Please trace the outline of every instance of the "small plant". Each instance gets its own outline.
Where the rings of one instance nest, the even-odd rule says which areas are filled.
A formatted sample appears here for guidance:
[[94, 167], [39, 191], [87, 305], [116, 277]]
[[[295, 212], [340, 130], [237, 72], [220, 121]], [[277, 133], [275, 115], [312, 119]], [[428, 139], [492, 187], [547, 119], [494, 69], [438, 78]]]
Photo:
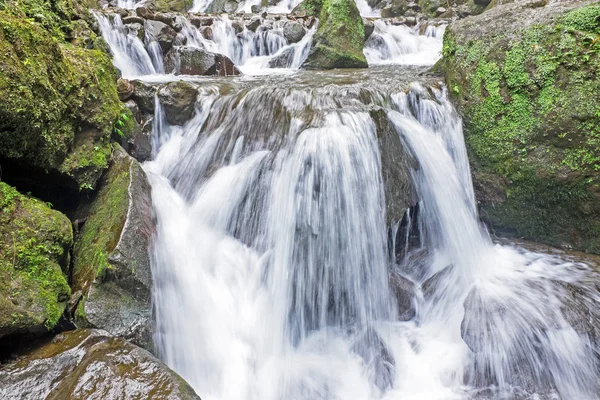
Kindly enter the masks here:
[[80, 185], [80, 190], [92, 190], [94, 189], [92, 185], [89, 183], [84, 183]]
[[115, 133], [116, 133], [122, 138], [125, 136], [123, 131], [121, 130], [125, 125], [125, 123], [129, 121], [129, 117], [124, 113], [121, 113], [118, 119], [115, 124], [114, 129]]

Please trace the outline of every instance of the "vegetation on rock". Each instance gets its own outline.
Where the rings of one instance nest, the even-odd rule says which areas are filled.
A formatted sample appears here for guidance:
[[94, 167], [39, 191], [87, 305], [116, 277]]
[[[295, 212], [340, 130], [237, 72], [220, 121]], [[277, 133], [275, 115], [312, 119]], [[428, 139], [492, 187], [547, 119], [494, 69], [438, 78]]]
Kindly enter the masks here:
[[3, 182], [0, 182], [0, 283], [0, 338], [9, 334], [36, 331], [53, 328], [61, 316], [70, 295], [70, 289], [67, 282], [66, 275], [69, 262], [69, 252], [73, 239], [70, 221], [62, 214], [51, 209], [46, 203], [20, 194], [17, 190]]
[[82, 44], [93, 45], [79, 39], [87, 36], [92, 42], [95, 37], [76, 8], [76, 3], [67, 1], [51, 2], [32, 0], [0, 2], [0, 52], [3, 56], [0, 72], [0, 158], [12, 159], [31, 166], [46, 170], [56, 170], [72, 178], [81, 187], [94, 187], [101, 171], [107, 168], [109, 159], [108, 142], [121, 108], [114, 83], [117, 77], [116, 71], [112, 65], [109, 55], [100, 50], [78, 47]]
[[319, 15], [319, 26], [313, 40], [313, 45], [306, 61], [303, 66], [310, 69], [355, 68], [366, 68], [368, 64], [363, 53], [363, 48], [365, 35], [363, 22], [356, 4], [353, 0], [324, 0]]
[[[592, 5], [559, 14], [537, 15], [538, 20], [530, 26], [509, 26], [494, 23], [481, 37], [472, 35], [476, 21], [454, 24], [447, 31], [444, 40], [442, 67], [449, 87], [464, 116], [466, 140], [474, 170], [475, 183], [484, 193], [481, 199], [484, 218], [503, 231], [556, 245], [568, 244], [587, 251], [600, 252], [600, 96], [600, 6]], [[499, 5], [494, 11], [502, 12]]]

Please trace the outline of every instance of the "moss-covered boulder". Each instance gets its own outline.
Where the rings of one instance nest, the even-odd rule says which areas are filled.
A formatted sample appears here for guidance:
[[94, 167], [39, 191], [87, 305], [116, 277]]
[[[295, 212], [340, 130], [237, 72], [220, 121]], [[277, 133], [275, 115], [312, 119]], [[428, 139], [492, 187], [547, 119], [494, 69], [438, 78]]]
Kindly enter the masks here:
[[100, 191], [92, 206], [88, 217], [75, 241], [73, 256], [72, 287], [73, 291], [82, 291], [83, 299], [76, 310], [76, 321], [81, 325], [104, 329], [116, 336], [123, 337], [147, 349], [152, 349], [152, 323], [150, 301], [152, 281], [148, 247], [154, 231], [151, 200], [151, 189], [145, 173], [138, 162], [127, 154], [119, 145], [115, 144], [113, 161], [106, 175], [103, 179]]
[[0, 397], [4, 399], [14, 399], [83, 400], [92, 399], [115, 400], [129, 399], [200, 400], [192, 388], [176, 373], [146, 351], [119, 338], [112, 337], [102, 330], [76, 330], [58, 335], [51, 340], [33, 345], [15, 360], [0, 366]]
[[[324, 0], [319, 12], [319, 25], [313, 40], [312, 47], [303, 67], [309, 69], [357, 68], [365, 68], [369, 66], [363, 53], [363, 47], [365, 38], [364, 25], [358, 9], [354, 0]], [[305, 8], [313, 10], [318, 9], [318, 4], [311, 3]]]
[[483, 218], [502, 233], [525, 237], [555, 245], [572, 247], [593, 252], [600, 251], [600, 6], [578, 1], [565, 1], [543, 6], [544, 3], [527, 1], [495, 6], [481, 15], [451, 23], [444, 38], [443, 59], [439, 65], [444, 71], [450, 91], [464, 118], [466, 141], [470, 155]]
[[[89, 46], [94, 33], [86, 29], [87, 22], [80, 18], [72, 1], [50, 2], [35, 0], [17, 2], [8, 0], [0, 4], [0, 99], [0, 159], [7, 159], [25, 166], [58, 172], [83, 188], [93, 187], [110, 160], [109, 139], [121, 108], [114, 83], [117, 76], [108, 54], [98, 50], [80, 47], [76, 44]], [[90, 41], [79, 40], [86, 35], [90, 37]]]
[[66, 277], [69, 261], [69, 252], [73, 239], [71, 224], [67, 217], [57, 211], [52, 210], [46, 203], [20, 194], [17, 190], [3, 182], [0, 182], [0, 338], [11, 334], [43, 332], [53, 328], [59, 320], [70, 297], [70, 290]]

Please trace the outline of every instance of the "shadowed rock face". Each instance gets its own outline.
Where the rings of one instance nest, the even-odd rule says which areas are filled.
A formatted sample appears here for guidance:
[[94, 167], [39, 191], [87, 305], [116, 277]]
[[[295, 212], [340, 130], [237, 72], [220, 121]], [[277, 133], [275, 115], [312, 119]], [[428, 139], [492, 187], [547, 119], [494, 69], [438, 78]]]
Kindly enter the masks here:
[[74, 400], [101, 399], [105, 400], [134, 399], [195, 400], [200, 399], [189, 385], [178, 375], [148, 352], [119, 338], [112, 337], [103, 331], [86, 329], [62, 333], [46, 343], [41, 343], [12, 362], [0, 366], [0, 397], [7, 400], [18, 399], [70, 399]]

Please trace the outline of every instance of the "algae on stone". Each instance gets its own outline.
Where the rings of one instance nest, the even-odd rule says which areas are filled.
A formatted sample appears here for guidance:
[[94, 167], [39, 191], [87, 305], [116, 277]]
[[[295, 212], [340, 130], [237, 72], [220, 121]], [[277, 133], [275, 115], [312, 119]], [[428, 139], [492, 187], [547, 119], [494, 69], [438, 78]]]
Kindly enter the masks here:
[[[108, 162], [97, 154], [88, 155], [89, 151], [80, 152], [79, 146], [97, 149], [96, 153], [106, 154], [106, 147], [121, 108], [114, 83], [117, 76], [109, 55], [100, 50], [78, 47], [70, 42], [79, 43], [72, 30], [75, 25], [79, 36], [86, 22], [78, 17], [67, 1], [52, 3], [30, 0], [21, 2], [8, 1], [0, 4], [0, 51], [2, 58], [0, 71], [0, 158], [10, 159], [27, 166], [41, 169], [58, 171], [71, 179], [81, 187], [94, 187], [101, 172], [108, 166]], [[72, 152], [86, 153], [86, 157], [77, 156], [67, 157]]]
[[[470, 154], [483, 217], [502, 233], [521, 236], [555, 245], [564, 245], [593, 252], [600, 252], [600, 95], [600, 6], [596, 5], [573, 8], [578, 2], [570, 2], [560, 6], [531, 9], [519, 4], [497, 6], [480, 16], [463, 20], [451, 25], [444, 38], [443, 59], [438, 66], [444, 70], [450, 91], [464, 118], [466, 143]], [[501, 14], [511, 23], [498, 20]]]
[[76, 239], [73, 254], [72, 291], [81, 290], [84, 296], [82, 305], [77, 309], [76, 320], [83, 325], [104, 329], [114, 335], [122, 337], [148, 349], [152, 348], [152, 323], [150, 301], [152, 280], [148, 249], [154, 229], [150, 194], [151, 189], [146, 176], [139, 163], [128, 155], [119, 145], [115, 144], [114, 158], [83, 227]]
[[303, 64], [303, 68], [312, 69], [353, 68], [365, 68], [369, 66], [363, 53], [363, 48], [365, 37], [363, 21], [355, 2], [351, 0], [324, 0], [319, 15], [319, 25], [313, 40], [313, 44], [307, 59]]
[[63, 313], [66, 303], [70, 296], [70, 289], [67, 282], [66, 275], [69, 263], [69, 252], [73, 239], [71, 224], [67, 217], [39, 200], [22, 195], [17, 190], [3, 182], [0, 182], [0, 337], [16, 333], [41, 332], [54, 327]]

